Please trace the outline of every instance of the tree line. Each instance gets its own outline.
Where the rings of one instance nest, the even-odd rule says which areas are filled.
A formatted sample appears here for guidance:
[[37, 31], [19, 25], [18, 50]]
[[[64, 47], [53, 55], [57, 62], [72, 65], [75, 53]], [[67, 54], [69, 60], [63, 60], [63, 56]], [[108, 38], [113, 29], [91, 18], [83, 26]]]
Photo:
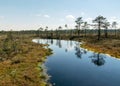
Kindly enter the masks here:
[[[78, 17], [75, 22], [76, 23], [75, 28], [76, 29], [70, 29], [66, 23], [65, 26], [61, 27], [63, 26], [59, 26], [56, 30], [48, 30], [48, 26], [44, 27], [46, 28], [44, 30], [41, 26], [38, 30], [39, 34], [39, 37], [43, 37], [52, 38], [56, 37], [54, 38], [59, 38], [63, 36], [66, 37], [64, 36], [72, 37], [70, 38], [75, 37], [87, 37], [87, 34], [89, 34], [88, 36], [92, 35], [96, 36], [97, 34], [97, 40], [100, 40], [101, 39], [101, 35], [105, 34], [104, 35], [104, 38], [108, 38], [108, 33], [116, 38], [118, 37], [119, 38], [120, 29], [117, 28], [118, 23], [115, 21], [114, 21], [110, 24], [111, 23], [107, 20], [108, 19], [104, 17], [100, 15], [99, 16], [95, 18], [92, 22], [94, 23], [90, 24], [86, 21], [85, 20], [84, 22], [82, 17]], [[93, 29], [90, 29], [91, 26]]]
[[[41, 27], [40, 27], [36, 30], [28, 30], [16, 31], [12, 31], [12, 34], [17, 34], [19, 36], [21, 34], [30, 34], [42, 38], [56, 38], [58, 39], [63, 38], [67, 38], [71, 39], [75, 38], [90, 37], [92, 36], [97, 38], [97, 40], [100, 40], [102, 37], [107, 38], [113, 37], [116, 38], [120, 38], [120, 29], [118, 29], [117, 25], [119, 24], [115, 21], [114, 21], [111, 23], [107, 20], [108, 19], [100, 15], [99, 16], [95, 18], [92, 22], [92, 24], [90, 24], [86, 21], [84, 21], [82, 17], [78, 17], [75, 21], [76, 24], [74, 29], [70, 28], [68, 24], [66, 24], [63, 26], [57, 26], [59, 27], [54, 30], [50, 28], [47, 26], [43, 27], [45, 28]], [[0, 34], [4, 34], [8, 32], [10, 31], [5, 32], [7, 31], [0, 31]], [[90, 28], [91, 27], [93, 28]]]
[[76, 28], [78, 28], [78, 33], [80, 36], [80, 30], [83, 23], [83, 27], [85, 30], [85, 35], [86, 33], [86, 28], [88, 28], [88, 24], [90, 26], [96, 26], [94, 27], [98, 28], [98, 38], [96, 39], [100, 40], [101, 36], [101, 28], [104, 28], [105, 38], [108, 38], [108, 28], [111, 26], [112, 26], [112, 27], [115, 31], [115, 38], [117, 36], [116, 32], [117, 34], [117, 29], [116, 31], [118, 23], [116, 21], [112, 22], [112, 23], [110, 26], [110, 22], [108, 22], [108, 20], [104, 17], [100, 15], [101, 16], [96, 17], [93, 21], [93, 23], [96, 23], [94, 24], [89, 24], [85, 21], [86, 22], [83, 22], [82, 17], [77, 18], [77, 20], [75, 21], [77, 25], [76, 24]]

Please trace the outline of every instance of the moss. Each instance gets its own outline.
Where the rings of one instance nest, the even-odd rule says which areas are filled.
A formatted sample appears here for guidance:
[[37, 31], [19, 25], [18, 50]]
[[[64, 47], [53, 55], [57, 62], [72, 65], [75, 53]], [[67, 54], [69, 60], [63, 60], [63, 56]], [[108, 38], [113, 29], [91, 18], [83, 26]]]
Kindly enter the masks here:
[[108, 39], [95, 42], [94, 40], [86, 39], [88, 40], [83, 40], [86, 42], [82, 44], [82, 47], [88, 49], [88, 50], [92, 50], [92, 51], [101, 53], [108, 54], [114, 57], [119, 58], [120, 58], [120, 45], [119, 47], [120, 43], [120, 40], [113, 40], [115, 39], [110, 40]]
[[[40, 67], [44, 62], [46, 58], [46, 56], [51, 54], [51, 50], [50, 49], [46, 49], [42, 46], [46, 46], [45, 45], [33, 43], [31, 38], [28, 36], [24, 36], [26, 37], [22, 37], [22, 41], [20, 37], [19, 37], [14, 38], [16, 41], [16, 38], [17, 38], [17, 42], [19, 42], [19, 46], [18, 47], [22, 50], [16, 54], [10, 56], [9, 59], [3, 60], [5, 61], [0, 62], [0, 86], [46, 86], [47, 84], [47, 80], [46, 82], [47, 74], [46, 76], [44, 72], [45, 72], [43, 67]], [[38, 66], [39, 63], [39, 68]]]

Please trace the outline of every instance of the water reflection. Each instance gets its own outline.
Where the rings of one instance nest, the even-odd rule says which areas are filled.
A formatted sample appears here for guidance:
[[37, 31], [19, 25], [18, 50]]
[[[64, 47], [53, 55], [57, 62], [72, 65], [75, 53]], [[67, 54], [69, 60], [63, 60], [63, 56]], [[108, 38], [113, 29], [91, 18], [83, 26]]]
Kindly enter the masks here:
[[101, 66], [105, 64], [105, 56], [104, 56], [99, 53], [96, 54], [95, 52], [92, 56], [89, 57], [91, 58], [93, 63], [98, 66]]
[[46, 42], [46, 44], [49, 44], [49, 39], [47, 39]]
[[53, 46], [53, 39], [51, 39], [51, 43]]
[[[114, 59], [107, 56], [103, 54], [98, 53], [94, 53], [91, 51], [87, 51], [87, 50], [80, 47], [80, 42], [73, 41], [67, 40], [66, 41], [62, 40], [58, 40], [46, 39], [47, 40], [41, 39], [43, 40], [32, 40], [37, 43], [41, 43], [46, 44], [46, 43], [50, 45], [49, 48], [51, 48], [54, 52], [55, 54], [52, 55], [50, 59], [49, 57], [48, 59], [45, 63], [48, 69], [48, 74], [52, 76], [50, 79], [50, 83], [55, 83], [55, 86], [120, 86], [120, 66], [119, 68], [120, 63], [119, 60]], [[70, 58], [65, 58], [68, 57]], [[81, 59], [78, 59], [79, 58]]]
[[57, 46], [59, 46], [59, 48], [62, 48], [61, 40], [57, 40], [56, 43]]
[[[65, 50], [66, 53], [72, 50], [73, 50], [76, 52], [74, 53], [77, 57], [78, 58], [82, 59], [84, 56], [82, 56], [87, 54], [87, 50], [84, 49], [80, 47], [80, 42], [72, 41], [68, 40], [60, 42], [62, 41], [60, 40], [46, 39], [47, 40], [37, 40], [37, 43], [43, 43], [43, 41], [47, 44], [51, 44], [52, 46], [56, 41], [56, 46], [58, 46], [60, 48], [66, 49]], [[101, 66], [105, 64], [105, 56], [99, 53], [93, 53], [88, 57], [91, 58], [91, 62], [98, 66]], [[47, 47], [48, 49], [48, 46]]]
[[67, 40], [66, 43], [67, 41], [66, 45], [65, 52], [67, 52], [73, 49], [73, 41]]
[[40, 40], [37, 40], [37, 43], [40, 44]]
[[77, 42], [75, 44], [75, 52], [76, 50], [75, 54], [77, 57], [81, 59], [83, 54], [87, 54], [87, 51], [84, 49], [80, 48], [80, 44], [81, 43]]
[[73, 42], [71, 40], [70, 42], [70, 46], [72, 47], [73, 46]]
[[80, 48], [76, 47], [75, 46], [76, 53], [75, 54], [78, 58], [82, 58], [82, 54], [83, 54]]

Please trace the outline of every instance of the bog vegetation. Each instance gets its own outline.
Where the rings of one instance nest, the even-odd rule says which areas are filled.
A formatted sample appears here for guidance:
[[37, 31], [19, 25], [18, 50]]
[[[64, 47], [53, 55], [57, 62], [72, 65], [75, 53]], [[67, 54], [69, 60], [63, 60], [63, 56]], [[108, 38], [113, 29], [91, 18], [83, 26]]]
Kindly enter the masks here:
[[[67, 39], [71, 40], [84, 41], [83, 47], [87, 48], [91, 50], [93, 50], [100, 53], [105, 53], [109, 54], [118, 58], [120, 58], [120, 28], [118, 28], [118, 23], [115, 21], [114, 21], [111, 23], [104, 17], [100, 15], [101, 16], [96, 17], [92, 22], [94, 23], [90, 24], [86, 21], [84, 21], [82, 17], [77, 18], [75, 22], [76, 24], [75, 28], [70, 28], [68, 24], [66, 24], [63, 26], [59, 26], [54, 30], [50, 28], [47, 26], [38, 28], [38, 30], [34, 30], [24, 31], [26, 30], [20, 31], [12, 31], [12, 33], [19, 36], [19, 35], [28, 34], [32, 35], [34, 37], [44, 38], [51, 39]], [[2, 30], [1, 34], [5, 34], [7, 32], [3, 31]]]
[[50, 55], [52, 53], [50, 49], [48, 48], [49, 49], [43, 48], [48, 45], [46, 45], [33, 43], [32, 40], [32, 36], [28, 35], [16, 35], [11, 31], [9, 32], [7, 32], [3, 35], [1, 35], [0, 40], [1, 43], [0, 44], [1, 49], [0, 50], [0, 86], [50, 86], [48, 85], [50, 84], [46, 83], [48, 78], [49, 78], [47, 74], [45, 73], [43, 64], [46, 58], [46, 56]]
[[5, 86], [45, 86], [49, 85], [46, 82], [47, 76], [44, 72], [44, 69], [42, 65], [46, 58], [46, 56], [51, 54], [51, 50], [49, 48], [47, 49], [43, 47], [49, 45], [37, 44], [33, 43], [31, 39], [38, 38], [57, 39], [64, 39], [71, 40], [84, 41], [84, 43], [82, 46], [91, 50], [101, 53], [105, 53], [109, 54], [118, 58], [120, 58], [120, 30], [117, 26], [118, 24], [115, 20], [111, 25], [107, 20], [106, 18], [102, 16], [99, 16], [94, 19], [92, 24], [89, 24], [80, 17], [76, 19], [76, 25], [74, 29], [68, 27], [70, 26], [66, 24], [64, 26], [60, 26], [54, 30], [50, 29], [48, 26], [42, 27], [41, 26], [38, 30], [34, 30], [24, 31], [26, 30], [18, 31], [0, 31], [0, 71], [0, 85]]

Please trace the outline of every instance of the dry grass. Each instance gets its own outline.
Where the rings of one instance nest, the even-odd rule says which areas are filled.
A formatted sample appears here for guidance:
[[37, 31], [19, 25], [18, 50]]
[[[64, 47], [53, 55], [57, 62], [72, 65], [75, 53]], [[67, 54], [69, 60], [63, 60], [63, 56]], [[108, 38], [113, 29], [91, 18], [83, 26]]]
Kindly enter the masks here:
[[[51, 51], [49, 49], [45, 49], [44, 47], [45, 45], [38, 44], [34, 43], [32, 43], [32, 39], [28, 37], [24, 37], [23, 39], [22, 37], [22, 41], [19, 46], [21, 47], [22, 51], [22, 52], [15, 55], [10, 59], [6, 60], [2, 62], [0, 62], [0, 86], [47, 86], [46, 79], [45, 81], [46, 77], [45, 75], [43, 79], [43, 72], [44, 72], [42, 67], [38, 66], [39, 65], [37, 64], [42, 65], [46, 58], [46, 56], [51, 54]], [[19, 41], [20, 39], [18, 38], [18, 42], [21, 42]]]
[[86, 42], [82, 45], [83, 47], [96, 52], [108, 54], [117, 58], [120, 58], [120, 40], [118, 39], [103, 39], [99, 41], [92, 39], [88, 38], [90, 39], [83, 40]]

